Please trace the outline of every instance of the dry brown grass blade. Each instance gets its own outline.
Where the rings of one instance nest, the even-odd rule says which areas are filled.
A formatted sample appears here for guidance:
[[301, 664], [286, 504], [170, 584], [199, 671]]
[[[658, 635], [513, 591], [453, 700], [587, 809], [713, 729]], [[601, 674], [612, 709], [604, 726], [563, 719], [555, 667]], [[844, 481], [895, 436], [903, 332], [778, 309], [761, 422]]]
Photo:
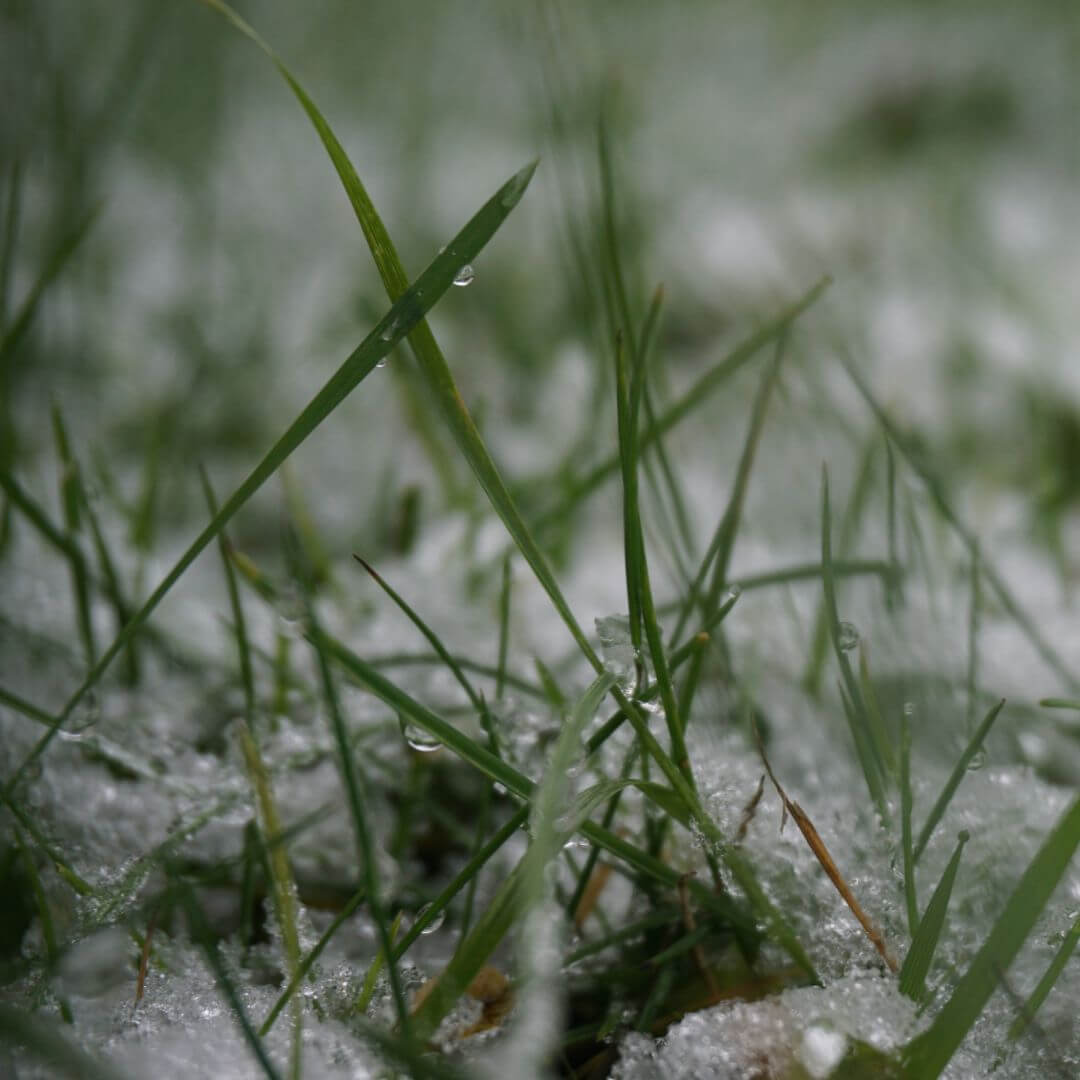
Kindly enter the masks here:
[[769, 762], [755, 723], [754, 732], [758, 750], [769, 778], [782, 801], [785, 821], [788, 814], [793, 819], [816, 858], [886, 964], [894, 974], [899, 970], [898, 962], [888, 947], [881, 932], [862, 908], [841, 874], [836, 864], [809, 817], [799, 805], [790, 799], [776, 777]]
[[744, 840], [750, 824], [755, 816], [757, 808], [763, 795], [766, 776], [762, 774], [754, 794], [744, 807], [737, 830], [734, 842], [738, 844]]

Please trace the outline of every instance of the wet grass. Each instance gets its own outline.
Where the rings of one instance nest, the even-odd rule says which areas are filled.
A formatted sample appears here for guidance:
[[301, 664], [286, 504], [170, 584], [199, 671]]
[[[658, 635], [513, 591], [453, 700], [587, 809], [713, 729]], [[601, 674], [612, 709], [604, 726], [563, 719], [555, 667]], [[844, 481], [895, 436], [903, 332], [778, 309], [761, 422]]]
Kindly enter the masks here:
[[[630, 1030], [658, 1036], [692, 1011], [824, 982], [795, 896], [779, 896], [745, 841], [764, 788], [747, 801], [737, 831], [724, 831], [703, 797], [694, 726], [715, 725], [718, 694], [733, 702], [726, 725], [757, 744], [781, 804], [901, 992], [929, 1011], [927, 1026], [890, 1057], [854, 1041], [830, 1076], [938, 1077], [976, 1023], [1050, 901], [1080, 842], [1080, 803], [1069, 808], [1044, 841], [975, 952], [930, 992], [927, 984], [949, 942], [949, 914], [969, 833], [964, 831], [920, 912], [915, 874], [1005, 706], [1001, 700], [974, 726], [987, 686], [978, 646], [989, 597], [1071, 694], [1077, 677], [1023, 604], [927, 459], [852, 361], [839, 364], [864, 406], [862, 449], [841, 465], [853, 474], [842, 513], [834, 514], [828, 467], [821, 470], [818, 559], [740, 575], [733, 570], [771, 412], [799, 353], [803, 319], [828, 286], [825, 278], [739, 334], [739, 343], [677, 394], [660, 373], [666, 293], [655, 281], [637, 302], [643, 271], [626, 253], [616, 142], [604, 119], [597, 133], [595, 220], [570, 223], [580, 271], [598, 287], [598, 384], [607, 387], [607, 437], [596, 434], [593, 462], [519, 484], [506, 477], [426, 317], [500, 230], [531, 184], [536, 162], [513, 174], [413, 280], [344, 146], [296, 76], [247, 23], [219, 0], [206, 1], [270, 58], [313, 127], [352, 208], [389, 305], [353, 352], [219, 506], [204, 471], [208, 521], [146, 596], [138, 582], [155, 534], [157, 459], [145, 471], [126, 550], [87, 487], [88, 457], [57, 407], [52, 415], [57, 500], [39, 498], [14, 450], [0, 464], [6, 528], [28, 529], [67, 572], [72, 620], [66, 647], [81, 660], [77, 684], [58, 708], [0, 687], [0, 702], [38, 735], [0, 789], [15, 841], [4, 846], [4, 876], [41, 928], [41, 953], [5, 956], [0, 987], [35, 986], [37, 1009], [0, 1004], [0, 1024], [9, 1043], [72, 1075], [120, 1075], [59, 1030], [79, 1020], [55, 975], [86, 936], [117, 923], [137, 935], [142, 953], [139, 995], [161, 934], [197, 944], [255, 1063], [267, 1077], [303, 1075], [303, 1033], [330, 1007], [315, 994], [320, 960], [358, 915], [373, 929], [375, 950], [362, 983], [339, 1015], [359, 1040], [409, 1075], [453, 1076], [472, 1035], [499, 1031], [494, 1047], [530, 1075], [606, 1076], [617, 1055], [611, 1036]], [[284, 570], [275, 576], [224, 531], [311, 436], [342, 423], [341, 407], [401, 342], [410, 346], [415, 366], [394, 379], [450, 516], [499, 524], [497, 579], [466, 554], [488, 612], [494, 654], [468, 654], [408, 580], [393, 585], [374, 557], [354, 555], [380, 591], [367, 611], [390, 606], [429, 651], [377, 653], [352, 645], [341, 596], [364, 590], [335, 572], [315, 502], [294, 472], [285, 476]], [[130, 854], [121, 873], [102, 883], [28, 809], [51, 752], [73, 737], [121, 780], [169, 786], [168, 763], [79, 731], [78, 715], [117, 687], [112, 666], [123, 659], [123, 683], [138, 693], [170, 657], [169, 628], [148, 623], [211, 542], [218, 542], [235, 657], [205, 668], [232, 699], [207, 742], [236, 740], [249, 790], [182, 793], [198, 803], [155, 846]], [[782, 789], [765, 754], [781, 735], [727, 631], [741, 594], [799, 586], [821, 590], [804, 641], [801, 686], [809, 716], [828, 710], [847, 723], [832, 732], [829, 754], [855, 763], [866, 787], [861, 825], [897, 847], [908, 940], [902, 962], [842, 869], [851, 852], [828, 849], [808, 813]], [[905, 590], [936, 555], [924, 532], [949, 533], [965, 553], [969, 603], [961, 723], [966, 741], [929, 809], [918, 799], [919, 736], [845, 612], [859, 581], [877, 580], [889, 614], [903, 607]], [[325, 815], [322, 808], [287, 822], [277, 793], [312, 763], [265, 753], [292, 711], [314, 710], [321, 726], [298, 726], [316, 759], [333, 759], [339, 783], [326, 802], [346, 809], [350, 853], [346, 882], [301, 880], [294, 852]], [[698, 552], [678, 441], [693, 414], [757, 364], [757, 383], [737, 455], [721, 469], [729, 496], [710, 538]], [[594, 636], [581, 623], [548, 537], [572, 535], [600, 492], [617, 497], [627, 616]], [[93, 225], [88, 214], [62, 235], [0, 333], [0, 376], [27, 346], [37, 312]], [[571, 654], [555, 663], [516, 640], [513, 612], [522, 580], [546, 598]], [[184, 844], [242, 804], [253, 806], [241, 855], [209, 862], [183, 859]], [[247, 952], [261, 939], [279, 963], [273, 1004], [258, 1016], [228, 946], [237, 939]], [[549, 706], [555, 719], [532, 761], [514, 755], [514, 694]], [[1007, 1035], [1017, 1039], [1051, 992], [1077, 943], [1075, 922]], [[443, 935], [447, 953], [419, 991], [410, 986], [409, 953], [426, 932]], [[240, 930], [215, 924], [202, 899], [211, 887], [239, 896]], [[923, 485], [930, 507], [909, 512], [902, 542], [897, 485], [913, 477]], [[346, 691], [380, 703], [390, 721], [359, 722], [343, 704]], [[10, 174], [4, 252], [14, 248], [21, 174]], [[278, 625], [273, 652], [253, 641], [249, 607]], [[334, 912], [319, 937], [301, 939], [305, 905]], [[269, 1039], [284, 1012], [291, 1022], [287, 1067]], [[387, 880], [380, 836], [389, 835], [406, 880]], [[416, 668], [447, 677], [434, 695], [415, 687]], [[701, 863], [700, 879], [678, 865], [687, 850]], [[1072, 697], [1046, 697], [1044, 706], [1076, 710]], [[884, 510], [885, 530], [865, 526], [873, 508]], [[525, 493], [539, 486], [555, 494], [539, 506]], [[101, 611], [117, 629], [103, 649]], [[78, 915], [60, 924], [64, 905], [79, 899]], [[272, 910], [276, 937], [258, 924]], [[393, 829], [377, 820], [391, 807]]]

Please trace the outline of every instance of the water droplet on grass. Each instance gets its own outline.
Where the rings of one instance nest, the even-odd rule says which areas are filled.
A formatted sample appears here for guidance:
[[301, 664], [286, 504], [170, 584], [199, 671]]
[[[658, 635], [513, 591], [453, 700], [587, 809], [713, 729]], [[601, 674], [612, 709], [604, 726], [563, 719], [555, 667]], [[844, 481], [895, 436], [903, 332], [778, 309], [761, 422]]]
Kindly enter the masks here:
[[[445, 920], [445, 908], [442, 908], [434, 917], [421, 931], [421, 935], [428, 935], [436, 932], [441, 928]], [[427, 904], [418, 911], [417, 916], [418, 921], [425, 916], [431, 907], [431, 904]]]
[[839, 626], [839, 630], [837, 642], [838, 646], [841, 651], [848, 652], [852, 650], [858, 645], [860, 637], [859, 632], [855, 625], [850, 622], [842, 621]]
[[475, 272], [471, 264], [465, 264], [458, 272], [453, 281], [454, 285], [460, 287], [466, 287], [474, 280]]
[[624, 692], [630, 692], [636, 680], [638, 657], [630, 635], [629, 617], [625, 615], [611, 615], [595, 619], [595, 626], [601, 649], [605, 670], [615, 677]]
[[980, 745], [970, 759], [967, 765], [968, 771], [977, 771], [982, 769], [987, 764], [988, 756], [985, 746]]
[[402, 734], [409, 747], [416, 751], [423, 753], [431, 753], [441, 748], [442, 743], [422, 729], [406, 720], [404, 716], [399, 715], [399, 722]]

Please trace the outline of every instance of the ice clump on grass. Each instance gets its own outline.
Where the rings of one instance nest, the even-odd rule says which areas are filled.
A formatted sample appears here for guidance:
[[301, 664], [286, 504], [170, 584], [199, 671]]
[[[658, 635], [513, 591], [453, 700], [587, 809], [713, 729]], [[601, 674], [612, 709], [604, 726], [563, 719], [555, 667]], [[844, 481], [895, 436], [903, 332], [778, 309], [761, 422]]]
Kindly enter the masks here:
[[594, 619], [605, 669], [614, 677], [623, 691], [629, 693], [634, 689], [641, 658], [632, 641], [630, 630], [629, 617], [625, 615], [610, 615]]

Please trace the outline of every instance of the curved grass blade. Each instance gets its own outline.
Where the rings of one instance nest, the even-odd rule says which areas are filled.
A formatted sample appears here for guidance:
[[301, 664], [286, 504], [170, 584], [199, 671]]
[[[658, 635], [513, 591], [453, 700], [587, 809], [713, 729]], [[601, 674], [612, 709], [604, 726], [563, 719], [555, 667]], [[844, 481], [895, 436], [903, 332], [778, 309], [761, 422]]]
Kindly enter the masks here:
[[460, 685], [478, 713], [484, 712], [484, 702], [476, 691], [460, 666], [440, 639], [411, 606], [367, 561], [358, 554], [354, 553], [353, 557], [367, 572], [376, 583], [399, 608], [421, 633]]
[[[859, 392], [878, 419], [889, 438], [913, 470], [919, 475], [938, 511], [972, 554], [978, 546], [978, 538], [959, 517], [947, 497], [940, 477], [929, 468], [922, 456], [875, 397], [863, 377], [849, 358], [841, 357], [841, 361]], [[1071, 690], [1080, 689], [1080, 680], [1045, 638], [1032, 618], [1019, 603], [996, 568], [989, 562], [984, 554], [980, 554], [980, 574], [993, 590], [1001, 604], [1020, 627], [1049, 667], [1059, 675]]]
[[308, 610], [309, 638], [315, 651], [333, 735], [337, 745], [339, 764], [353, 822], [359, 861], [372, 917], [377, 929], [383, 956], [389, 958], [388, 970], [391, 989], [402, 1035], [410, 1036], [409, 1014], [399, 973], [392, 954], [393, 944], [379, 890], [380, 885], [372, 835], [368, 824], [360, 775], [354, 763], [333, 677], [329, 667], [327, 653], [322, 643], [325, 639], [315, 620], [313, 606], [309, 603]]
[[471, 260], [485, 246], [520, 199], [535, 170], [535, 162], [516, 173], [487, 202], [444, 249], [339, 368], [226, 502], [102, 655], [55, 720], [55, 726], [40, 739], [6, 786], [11, 790], [34, 760], [44, 751], [59, 728], [90, 689], [97, 683], [119, 651], [123, 649], [199, 554], [288, 457], [294, 452], [450, 288], [462, 264]]
[[1029, 1025], [1067, 964], [1080, 940], [1080, 916], [1078, 916], [1070, 927], [1050, 964], [1041, 979], [1024, 1004], [1021, 1013], [1009, 1028], [1008, 1035], [1010, 1039], [1017, 1039]]
[[919, 922], [912, 835], [912, 791], [910, 771], [911, 743], [910, 718], [907, 711], [902, 711], [901, 719], [899, 777], [901, 812], [901, 833], [905, 902], [909, 933], [914, 938]]
[[905, 958], [899, 974], [899, 991], [921, 1005], [926, 999], [926, 977], [929, 972], [943, 927], [963, 849], [969, 838], [968, 831], [962, 831], [959, 835], [957, 846], [926, 908]]
[[981, 949], [928, 1030], [908, 1044], [903, 1053], [907, 1076], [914, 1080], [933, 1080], [940, 1075], [978, 1017], [996, 988], [1001, 974], [1010, 965], [1064, 874], [1080, 843], [1080, 799], [1076, 799], [1051, 832], [1023, 875]]
[[938, 798], [932, 808], [914, 846], [913, 859], [916, 863], [930, 839], [934, 830], [946, 811], [949, 803], [966, 774], [971, 763], [1005, 704], [1005, 698], [991, 708], [961, 754]]

